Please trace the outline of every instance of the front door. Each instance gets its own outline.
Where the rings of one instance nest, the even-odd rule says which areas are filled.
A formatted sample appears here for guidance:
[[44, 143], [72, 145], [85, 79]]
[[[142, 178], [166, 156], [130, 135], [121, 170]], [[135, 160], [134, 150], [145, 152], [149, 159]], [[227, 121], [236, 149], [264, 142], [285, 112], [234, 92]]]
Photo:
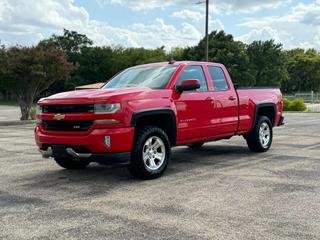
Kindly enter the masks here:
[[211, 97], [212, 94], [208, 91], [208, 87], [207, 80], [204, 73], [203, 67], [199, 65], [194, 65], [190, 66], [186, 66], [178, 78], [176, 84], [178, 84], [184, 80], [196, 79], [200, 81], [200, 89], [193, 91], [187, 91], [180, 93], [182, 94], [175, 93], [173, 98], [176, 106], [177, 112], [178, 130], [178, 137], [177, 141], [186, 141], [192, 139], [200, 138], [210, 136], [210, 131], [211, 125], [210, 118], [210, 114], [213, 110], [213, 100]]

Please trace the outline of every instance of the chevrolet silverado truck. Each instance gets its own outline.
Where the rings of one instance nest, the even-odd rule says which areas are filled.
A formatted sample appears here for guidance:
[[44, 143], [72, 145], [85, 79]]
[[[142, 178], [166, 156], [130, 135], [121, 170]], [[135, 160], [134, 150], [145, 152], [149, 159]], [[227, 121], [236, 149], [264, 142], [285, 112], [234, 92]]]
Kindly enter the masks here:
[[144, 179], [151, 179], [161, 176], [167, 167], [171, 156], [171, 148], [175, 146], [186, 145], [192, 148], [199, 148], [206, 142], [230, 138], [236, 135], [241, 135], [246, 139], [249, 149], [254, 152], [265, 152], [270, 148], [273, 137], [273, 127], [282, 125], [284, 120], [282, 113], [283, 102], [281, 93], [279, 89], [264, 88], [258, 89], [242, 89], [235, 87], [224, 65], [220, 64], [204, 62], [165, 62], [142, 65], [129, 68], [116, 75], [100, 89], [83, 90], [60, 93], [46, 98], [40, 99], [38, 103], [37, 122], [35, 129], [35, 139], [41, 153], [46, 158], [52, 157], [60, 167], [68, 169], [83, 169], [91, 162], [106, 163], [122, 153], [130, 153], [129, 171], [136, 177]]

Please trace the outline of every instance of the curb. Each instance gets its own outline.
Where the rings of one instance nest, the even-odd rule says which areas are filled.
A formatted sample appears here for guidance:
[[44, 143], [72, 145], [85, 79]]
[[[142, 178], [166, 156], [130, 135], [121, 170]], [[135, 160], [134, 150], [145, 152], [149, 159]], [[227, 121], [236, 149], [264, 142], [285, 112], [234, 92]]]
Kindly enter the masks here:
[[0, 126], [16, 126], [23, 125], [34, 124], [37, 122], [34, 120], [28, 120], [24, 121], [17, 120], [13, 121], [0, 121]]

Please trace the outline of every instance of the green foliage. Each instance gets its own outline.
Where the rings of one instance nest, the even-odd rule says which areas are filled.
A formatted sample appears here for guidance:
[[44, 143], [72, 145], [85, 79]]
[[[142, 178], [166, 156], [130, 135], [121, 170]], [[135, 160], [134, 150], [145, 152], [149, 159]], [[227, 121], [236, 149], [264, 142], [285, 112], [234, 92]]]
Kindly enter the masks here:
[[54, 82], [64, 80], [68, 78], [73, 67], [70, 63], [67, 62], [62, 51], [56, 48], [52, 47], [45, 48], [41, 46], [36, 47], [13, 47], [6, 50], [6, 58], [4, 78], [6, 79], [6, 88], [12, 91], [17, 98], [22, 114], [21, 120], [25, 120], [29, 118], [30, 109], [34, 100], [38, 96]]
[[302, 49], [292, 49], [294, 50], [285, 51], [286, 57], [287, 67], [289, 74], [289, 78], [282, 83], [282, 90], [287, 93], [304, 91], [308, 91], [308, 92], [312, 90], [316, 92], [320, 92], [320, 54], [314, 49], [310, 49], [306, 51]]
[[30, 117], [32, 120], [36, 120], [36, 106], [32, 106], [30, 110], [30, 114], [29, 112]]
[[256, 82], [255, 86], [271, 86], [280, 87], [281, 82], [288, 80], [288, 73], [286, 67], [285, 56], [282, 51], [282, 44], [275, 44], [273, 40], [262, 42], [264, 41], [255, 41], [248, 45], [247, 49], [247, 53], [249, 57], [250, 61], [250, 66], [255, 74], [254, 78]]
[[173, 60], [178, 61], [182, 61], [186, 59], [185, 54], [185, 49], [183, 48], [179, 48], [179, 47], [177, 48], [173, 48], [167, 55], [166, 60], [168, 61]]
[[[223, 63], [227, 68], [234, 82], [238, 83], [241, 86], [255, 86], [254, 70], [250, 66], [250, 60], [247, 54], [246, 49], [246, 45], [239, 41], [235, 41], [232, 35], [227, 34], [223, 31], [213, 31], [209, 36], [209, 61], [214, 62]], [[191, 60], [202, 61], [204, 56], [205, 43], [205, 39], [202, 39], [197, 46], [185, 49], [185, 60]]]
[[286, 111], [306, 111], [307, 109], [307, 107], [305, 103], [303, 98], [298, 98], [291, 100], [284, 98], [283, 101], [283, 110]]
[[115, 73], [129, 67], [142, 64], [157, 62], [165, 61], [167, 56], [166, 57], [166, 53], [163, 47], [152, 50], [141, 48], [117, 48], [113, 49], [113, 70]]
[[86, 35], [77, 33], [76, 31], [70, 31], [66, 29], [63, 30], [63, 34], [64, 35], [60, 36], [54, 34], [48, 39], [41, 41], [40, 40], [39, 46], [43, 46], [47, 47], [49, 46], [59, 48], [65, 52], [68, 56], [75, 53], [80, 53], [80, 51], [84, 48], [92, 45], [93, 41], [89, 39]]
[[290, 111], [289, 108], [290, 110], [290, 105], [291, 101], [287, 98], [283, 98], [283, 110], [286, 111]]
[[[63, 35], [53, 35], [48, 39], [41, 41], [37, 47], [27, 48], [20, 47], [10, 48], [0, 47], [0, 93], [10, 99], [10, 93], [14, 92], [18, 96], [26, 95], [24, 87], [28, 93], [32, 87], [37, 92], [32, 96], [39, 96], [44, 90], [46, 95], [73, 89], [77, 86], [93, 83], [108, 81], [113, 75], [126, 68], [136, 65], [155, 62], [174, 60], [191, 60], [202, 61], [204, 56], [205, 39], [201, 40], [196, 46], [185, 48], [175, 48], [168, 52], [162, 47], [154, 49], [113, 47], [109, 46], [93, 46], [93, 42], [86, 35], [64, 29]], [[233, 36], [222, 31], [212, 31], [209, 36], [209, 61], [222, 63], [226, 66], [234, 82], [242, 86], [279, 86], [284, 93], [309, 91], [320, 92], [320, 54], [314, 49], [305, 50], [299, 49], [284, 51], [281, 45], [276, 43], [272, 40], [266, 41], [255, 41], [249, 45], [235, 40]], [[29, 95], [28, 99], [33, 98]]]
[[[112, 76], [126, 68], [137, 65], [142, 64], [163, 61], [165, 61], [167, 56], [163, 47], [152, 50], [141, 48], [123, 48], [101, 47], [86, 47], [81, 49], [81, 52], [77, 59], [77, 69], [72, 75], [70, 80], [65, 83], [64, 88], [68, 90], [74, 89], [76, 86], [100, 82], [107, 82]], [[58, 83], [56, 87], [61, 87], [61, 83]]]
[[290, 106], [291, 107], [289, 107], [291, 111], [305, 111], [307, 108], [304, 102], [304, 99], [302, 98], [296, 98], [298, 99], [293, 99], [295, 100], [291, 101]]

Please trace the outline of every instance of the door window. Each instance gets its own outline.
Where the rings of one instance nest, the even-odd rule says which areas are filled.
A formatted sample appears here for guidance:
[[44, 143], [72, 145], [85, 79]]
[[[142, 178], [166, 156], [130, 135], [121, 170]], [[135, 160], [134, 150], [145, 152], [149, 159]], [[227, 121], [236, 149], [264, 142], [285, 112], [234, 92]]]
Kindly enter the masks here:
[[187, 80], [196, 79], [200, 81], [200, 89], [197, 90], [200, 91], [208, 91], [208, 88], [205, 76], [203, 70], [201, 66], [187, 66], [183, 71], [181, 74], [177, 83], [180, 84], [182, 81]]
[[220, 67], [209, 66], [208, 69], [211, 76], [211, 79], [213, 83], [214, 89], [216, 91], [225, 91], [229, 89], [229, 88], [225, 75], [223, 71]]

